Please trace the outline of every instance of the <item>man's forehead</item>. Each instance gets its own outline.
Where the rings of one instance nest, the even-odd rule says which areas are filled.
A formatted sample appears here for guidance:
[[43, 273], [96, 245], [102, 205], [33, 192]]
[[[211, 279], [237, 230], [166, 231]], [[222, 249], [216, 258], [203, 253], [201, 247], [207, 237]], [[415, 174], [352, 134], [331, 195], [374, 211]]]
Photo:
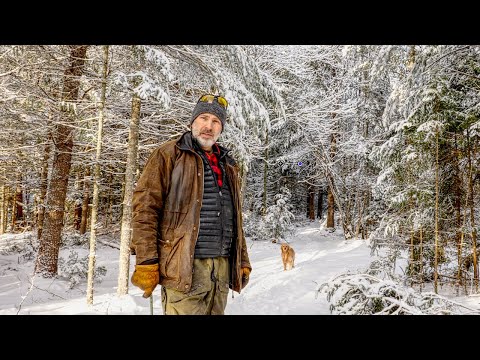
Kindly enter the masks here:
[[212, 117], [220, 121], [220, 119], [215, 114], [209, 113], [203, 113], [201, 114], [196, 118], [201, 117]]

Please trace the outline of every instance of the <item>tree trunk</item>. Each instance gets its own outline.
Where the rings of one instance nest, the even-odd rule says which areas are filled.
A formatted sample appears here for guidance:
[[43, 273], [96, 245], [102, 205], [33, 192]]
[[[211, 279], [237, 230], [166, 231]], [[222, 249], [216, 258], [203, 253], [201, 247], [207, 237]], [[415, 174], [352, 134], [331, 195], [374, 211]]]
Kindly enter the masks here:
[[334, 223], [334, 198], [332, 190], [330, 186], [328, 187], [327, 202], [327, 228], [334, 228], [335, 224]]
[[10, 193], [9, 188], [8, 186], [4, 186], [4, 204], [3, 202], [4, 210], [4, 218], [2, 230], [2, 233], [5, 233], [7, 228], [8, 218], [8, 211], [9, 193]]
[[264, 167], [263, 196], [262, 216], [266, 216], [267, 202], [267, 187], [268, 167], [268, 154], [269, 156], [268, 149], [268, 130], [266, 134], [265, 147], [265, 156]]
[[54, 157], [52, 167], [52, 174], [48, 191], [47, 197], [45, 222], [35, 267], [35, 273], [41, 274], [45, 277], [52, 277], [57, 274], [58, 266], [58, 258], [65, 207], [65, 202], [71, 165], [73, 142], [74, 106], [78, 96], [81, 76], [83, 72], [84, 63], [86, 56], [87, 45], [78, 46], [70, 45], [70, 51], [69, 65], [65, 71], [63, 81], [62, 104], [61, 109], [63, 113], [62, 119], [56, 124], [53, 135], [55, 147]]
[[315, 194], [312, 186], [310, 184], [308, 187], [308, 217], [311, 221], [315, 220], [315, 215], [314, 196]]
[[132, 216], [132, 202], [134, 181], [136, 168], [138, 146], [139, 130], [139, 125], [141, 102], [140, 97], [134, 93], [132, 101], [132, 114], [130, 123], [128, 147], [127, 160], [125, 178], [125, 187], [121, 227], [121, 240], [120, 249], [119, 272], [117, 294], [120, 296], [128, 293], [128, 289], [130, 254], [131, 224]]
[[[472, 250], [474, 273], [474, 281], [476, 294], [478, 291], [478, 268], [477, 257], [476, 244], [477, 236], [475, 224], [474, 209], [474, 196], [473, 181], [472, 177], [473, 173], [472, 161], [471, 148], [469, 140], [469, 132], [467, 128], [468, 159], [469, 172], [468, 183], [469, 201], [470, 219], [470, 223], [472, 243]], [[474, 150], [473, 158], [476, 155]]]
[[240, 164], [240, 173], [241, 185], [240, 189], [241, 199], [241, 203], [243, 203], [244, 197], [246, 193], [245, 190], [246, 185], [247, 181], [247, 171], [245, 166], [245, 162], [242, 160]]
[[439, 131], [437, 128], [436, 133], [436, 154], [435, 177], [435, 235], [434, 258], [434, 290], [437, 295], [438, 293], [438, 253], [439, 235], [439, 231], [438, 227], [439, 223], [439, 167], [439, 154], [438, 156], [439, 148]]
[[74, 229], [78, 231], [80, 230], [80, 228], [82, 217], [82, 202], [78, 199], [77, 199], [74, 204]]
[[[457, 297], [459, 294], [459, 290], [462, 285], [463, 280], [462, 271], [462, 254], [463, 232], [461, 209], [461, 199], [462, 175], [459, 166], [460, 156], [460, 152], [458, 148], [457, 135], [455, 132], [454, 137], [454, 161], [453, 165], [454, 169], [454, 202], [456, 225], [456, 231], [455, 229], [456, 236], [457, 256], [457, 260], [458, 266], [456, 287], [457, 291]], [[465, 216], [464, 219], [465, 222]]]
[[90, 238], [89, 261], [87, 283], [87, 304], [92, 305], [93, 303], [93, 284], [95, 269], [96, 238], [97, 214], [99, 203], [99, 183], [101, 179], [100, 162], [102, 147], [104, 113], [106, 97], [106, 91], [108, 68], [108, 56], [109, 46], [104, 46], [103, 80], [102, 83], [101, 99], [99, 112], [96, 151], [96, 159], [94, 169], [94, 179], [92, 204], [91, 225]]
[[457, 297], [459, 294], [459, 290], [462, 285], [462, 282], [466, 287], [466, 282], [463, 281], [464, 278], [462, 270], [463, 266], [463, 262], [462, 258], [463, 256], [462, 252], [464, 244], [464, 238], [465, 234], [464, 231], [466, 220], [467, 219], [466, 212], [468, 205], [468, 194], [467, 197], [467, 203], [465, 207], [464, 206], [463, 219], [463, 226], [461, 227], [460, 238], [457, 250], [458, 261], [457, 282]]
[[42, 168], [40, 176], [40, 194], [38, 206], [37, 229], [37, 238], [40, 239], [42, 235], [45, 211], [45, 197], [47, 192], [48, 180], [48, 165], [50, 154], [50, 145], [46, 144], [44, 148], [44, 156], [42, 162]]
[[423, 230], [421, 226], [420, 225], [419, 234], [419, 255], [420, 267], [419, 271], [420, 275], [420, 292], [422, 291], [423, 281]]
[[113, 178], [112, 174], [108, 174], [106, 187], [107, 191], [105, 209], [104, 223], [104, 227], [106, 228], [110, 225], [112, 213], [112, 185], [113, 181], [112, 180]]
[[15, 230], [15, 227], [17, 212], [16, 193], [17, 185], [15, 185], [15, 192], [12, 194], [10, 199], [11, 203], [11, 230], [12, 234]]
[[4, 234], [5, 228], [4, 224], [5, 224], [6, 217], [5, 210], [5, 200], [6, 186], [4, 185], [2, 185], [0, 189], [1, 189], [0, 200], [0, 235]]
[[81, 211], [81, 218], [80, 227], [79, 231], [81, 235], [85, 234], [87, 228], [89, 208], [88, 205], [89, 205], [90, 191], [90, 167], [88, 164], [85, 169], [84, 177], [83, 194], [82, 204]]
[[21, 221], [23, 222], [24, 218], [23, 203], [23, 201], [22, 178], [20, 174], [17, 177], [17, 183], [15, 195], [15, 209], [16, 207], [15, 216], [16, 222]]
[[[332, 188], [334, 181], [333, 177], [329, 173], [329, 182], [327, 200], [327, 228], [335, 228], [334, 219], [334, 195], [333, 193], [334, 189]], [[331, 134], [330, 153], [330, 161], [332, 162], [336, 153], [336, 138], [335, 134]], [[335, 113], [334, 115], [333, 117], [335, 117]]]
[[318, 192], [317, 210], [317, 218], [323, 219], [323, 188], [320, 188]]
[[411, 283], [410, 286], [413, 286], [413, 277], [415, 273], [415, 263], [414, 244], [414, 229], [412, 225], [412, 229], [410, 231], [410, 253], [409, 262], [410, 262], [408, 266]]

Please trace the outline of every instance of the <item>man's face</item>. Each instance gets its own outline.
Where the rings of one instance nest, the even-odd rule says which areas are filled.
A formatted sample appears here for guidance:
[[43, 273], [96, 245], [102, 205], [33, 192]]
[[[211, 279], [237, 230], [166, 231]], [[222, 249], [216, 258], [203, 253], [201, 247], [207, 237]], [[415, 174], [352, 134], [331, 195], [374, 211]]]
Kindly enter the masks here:
[[198, 116], [191, 125], [192, 129], [192, 134], [194, 138], [198, 141], [202, 148], [206, 150], [210, 150], [219, 137], [222, 130], [222, 124], [219, 118], [215, 115], [208, 113], [203, 113]]

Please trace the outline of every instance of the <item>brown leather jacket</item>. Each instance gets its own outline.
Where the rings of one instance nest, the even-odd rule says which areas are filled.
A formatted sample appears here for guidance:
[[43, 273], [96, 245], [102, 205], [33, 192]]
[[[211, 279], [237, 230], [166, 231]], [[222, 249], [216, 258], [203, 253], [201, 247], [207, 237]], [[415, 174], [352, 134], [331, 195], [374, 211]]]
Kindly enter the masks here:
[[[193, 149], [191, 132], [187, 132], [179, 138], [164, 143], [151, 154], [139, 179], [133, 194], [132, 245], [136, 253], [136, 265], [146, 260], [158, 258], [160, 271], [160, 285], [187, 293], [191, 288], [194, 251], [200, 224], [200, 210], [202, 205], [204, 168], [202, 159]], [[231, 190], [236, 216], [236, 226], [230, 258], [230, 288], [239, 293], [248, 282], [248, 278], [242, 282], [240, 268], [245, 267], [251, 268], [243, 231], [240, 190], [240, 179], [237, 166], [232, 158], [226, 154], [225, 170]], [[229, 151], [219, 145], [222, 153]]]

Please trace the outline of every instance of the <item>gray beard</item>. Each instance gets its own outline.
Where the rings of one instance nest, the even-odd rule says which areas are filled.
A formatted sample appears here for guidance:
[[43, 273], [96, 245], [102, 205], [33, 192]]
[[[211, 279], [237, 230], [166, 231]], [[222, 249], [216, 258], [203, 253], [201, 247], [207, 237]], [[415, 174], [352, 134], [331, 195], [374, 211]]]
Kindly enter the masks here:
[[192, 131], [193, 138], [194, 137], [199, 144], [203, 147], [212, 147], [215, 142], [215, 140], [214, 139], [208, 140], [210, 139], [205, 140], [203, 139], [199, 136], [194, 135]]

